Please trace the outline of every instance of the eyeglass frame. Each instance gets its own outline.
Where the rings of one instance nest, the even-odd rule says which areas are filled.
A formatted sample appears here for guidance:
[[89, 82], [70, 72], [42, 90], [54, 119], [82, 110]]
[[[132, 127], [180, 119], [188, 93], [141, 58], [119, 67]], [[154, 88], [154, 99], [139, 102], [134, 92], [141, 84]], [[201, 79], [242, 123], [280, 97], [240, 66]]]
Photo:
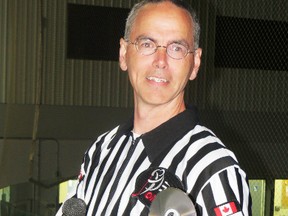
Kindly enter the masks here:
[[[169, 57], [173, 59], [178, 60], [184, 59], [187, 55], [191, 53], [195, 53], [196, 51], [197, 50], [192, 51], [188, 48], [182, 44], [174, 42], [169, 43], [165, 46], [161, 45], [158, 45], [156, 42], [149, 38], [138, 38], [133, 42], [130, 40], [129, 39], [125, 39], [126, 42], [130, 44], [134, 45], [134, 46], [137, 51], [138, 52], [142, 55], [144, 56], [148, 56], [153, 54], [157, 52], [158, 48], [162, 47], [166, 49], [166, 53]], [[172, 45], [170, 44], [179, 44], [186, 48], [187, 50], [187, 51], [183, 57], [181, 58], [175, 58], [169, 55], [168, 50], [168, 46]], [[154, 50], [151, 54], [143, 54], [138, 48], [138, 44], [140, 39], [146, 39], [154, 43], [156, 46]]]

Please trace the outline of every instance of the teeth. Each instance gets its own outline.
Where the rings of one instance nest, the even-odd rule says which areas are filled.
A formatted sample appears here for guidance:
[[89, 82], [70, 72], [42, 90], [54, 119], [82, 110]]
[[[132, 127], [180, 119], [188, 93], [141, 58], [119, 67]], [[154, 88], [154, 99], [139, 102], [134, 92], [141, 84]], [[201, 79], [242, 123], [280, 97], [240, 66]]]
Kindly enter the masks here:
[[166, 79], [154, 77], [147, 77], [148, 80], [154, 81], [159, 83], [164, 82], [168, 82]]

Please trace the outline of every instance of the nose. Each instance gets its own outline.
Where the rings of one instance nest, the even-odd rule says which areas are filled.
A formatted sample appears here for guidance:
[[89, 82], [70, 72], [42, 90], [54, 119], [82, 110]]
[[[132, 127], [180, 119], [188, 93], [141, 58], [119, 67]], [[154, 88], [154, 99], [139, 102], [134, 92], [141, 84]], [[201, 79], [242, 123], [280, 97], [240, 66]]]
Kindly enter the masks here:
[[167, 61], [168, 55], [167, 57], [167, 52], [166, 52], [167, 50], [165, 46], [157, 46], [157, 49], [155, 53], [154, 52], [155, 57], [153, 63], [154, 67], [163, 69], [167, 67], [168, 63], [167, 65]]

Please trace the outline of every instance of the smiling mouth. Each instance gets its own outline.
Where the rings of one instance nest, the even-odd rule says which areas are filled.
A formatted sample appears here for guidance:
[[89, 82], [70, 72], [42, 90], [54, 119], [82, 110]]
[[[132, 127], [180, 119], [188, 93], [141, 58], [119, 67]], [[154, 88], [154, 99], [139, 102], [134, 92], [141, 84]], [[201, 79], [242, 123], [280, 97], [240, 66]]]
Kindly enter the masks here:
[[166, 83], [169, 81], [163, 78], [151, 77], [147, 77], [148, 80], [153, 81], [159, 83]]

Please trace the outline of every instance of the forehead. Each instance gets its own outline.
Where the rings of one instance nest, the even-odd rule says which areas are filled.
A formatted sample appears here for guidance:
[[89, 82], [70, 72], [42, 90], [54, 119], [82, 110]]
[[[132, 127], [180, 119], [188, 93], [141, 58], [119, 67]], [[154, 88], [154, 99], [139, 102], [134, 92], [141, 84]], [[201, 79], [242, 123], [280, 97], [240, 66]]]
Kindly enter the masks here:
[[160, 39], [174, 40], [178, 40], [183, 39], [189, 41], [193, 41], [193, 26], [192, 19], [190, 15], [186, 10], [179, 7], [170, 2], [166, 2], [156, 3], [152, 3], [148, 4], [141, 8], [136, 18], [131, 30], [131, 37], [134, 37], [134, 39], [140, 35], [147, 35], [153, 37], [160, 37]]

